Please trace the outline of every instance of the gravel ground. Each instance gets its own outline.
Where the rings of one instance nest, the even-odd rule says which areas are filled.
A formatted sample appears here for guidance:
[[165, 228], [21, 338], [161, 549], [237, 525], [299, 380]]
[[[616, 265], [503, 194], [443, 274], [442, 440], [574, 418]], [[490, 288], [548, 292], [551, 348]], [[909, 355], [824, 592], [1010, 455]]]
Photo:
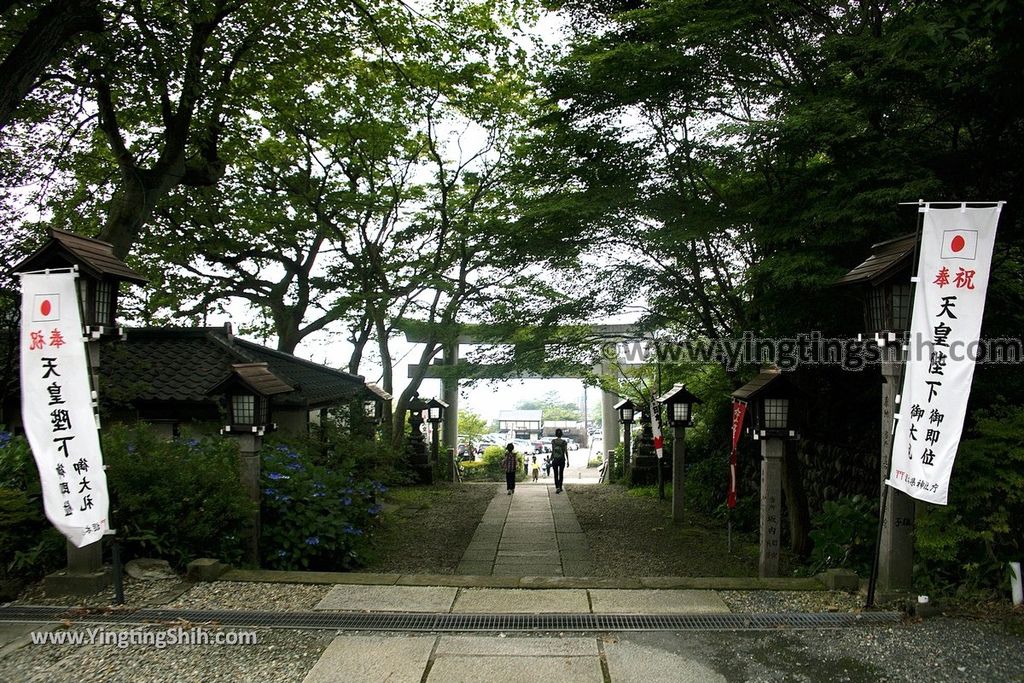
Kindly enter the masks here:
[[610, 640], [627, 642], [652, 651], [670, 652], [699, 662], [723, 675], [727, 681], [746, 681], [760, 683], [795, 682], [817, 683], [821, 681], [857, 683], [896, 682], [932, 683], [988, 681], [995, 682], [1024, 681], [1021, 654], [1024, 650], [1024, 640], [1008, 634], [1000, 624], [959, 619], [937, 618], [918, 623], [909, 622], [891, 627], [864, 627], [828, 630], [781, 630], [757, 632], [622, 633], [609, 635]]
[[[136, 645], [121, 649], [115, 645], [60, 646], [56, 645], [27, 645], [0, 659], [0, 680], [13, 683], [83, 683], [88, 681], [171, 683], [197, 683], [255, 681], [300, 683], [334, 637], [334, 631], [308, 631], [256, 629], [257, 644], [231, 647], [179, 645], [158, 649], [152, 646]], [[86, 627], [75, 627], [74, 631], [86, 631]]]
[[404, 487], [392, 489], [385, 500], [383, 524], [374, 542], [374, 558], [359, 571], [383, 573], [453, 574], [483, 515], [499, 486], [495, 483], [463, 483], [430, 487]]
[[177, 599], [163, 606], [170, 609], [222, 609], [264, 611], [308, 611], [321, 601], [332, 587], [328, 585], [288, 584], [284, 583], [253, 583], [218, 581], [218, 582], [198, 584]]
[[593, 555], [595, 576], [629, 577], [644, 576], [757, 576], [758, 546], [747, 537], [734, 533], [732, 555], [728, 551], [726, 529], [711, 528], [710, 522], [691, 512], [682, 525], [674, 525], [671, 520], [670, 502], [628, 495], [624, 486], [614, 485], [589, 486], [567, 485], [566, 489], [578, 520], [585, 533]]
[[815, 612], [859, 612], [864, 606], [865, 598], [860, 595], [836, 591], [717, 591], [732, 612], [743, 613]]
[[[187, 584], [175, 579], [143, 581], [124, 576], [124, 605], [130, 607], [151, 606], [160, 605], [187, 588]], [[93, 596], [83, 597], [45, 597], [42, 581], [30, 586], [11, 604], [22, 605], [75, 605], [93, 607], [114, 606], [114, 587]]]

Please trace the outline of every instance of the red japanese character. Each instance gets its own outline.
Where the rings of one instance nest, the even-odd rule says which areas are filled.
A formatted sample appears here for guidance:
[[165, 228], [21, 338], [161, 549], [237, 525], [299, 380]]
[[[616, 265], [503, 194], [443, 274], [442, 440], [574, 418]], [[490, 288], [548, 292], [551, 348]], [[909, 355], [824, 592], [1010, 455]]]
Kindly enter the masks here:
[[967, 270], [960, 266], [955, 277], [955, 287], [959, 288], [974, 289], [973, 278], [976, 272], [975, 270]]
[[51, 332], [49, 345], [52, 347], [56, 347], [58, 348], [66, 344], [60, 329], [53, 329]]

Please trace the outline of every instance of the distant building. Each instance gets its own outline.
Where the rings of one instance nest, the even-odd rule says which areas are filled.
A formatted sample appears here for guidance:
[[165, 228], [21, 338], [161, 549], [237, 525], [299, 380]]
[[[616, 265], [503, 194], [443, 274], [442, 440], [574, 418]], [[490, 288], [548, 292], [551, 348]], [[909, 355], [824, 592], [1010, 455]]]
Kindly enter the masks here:
[[566, 420], [554, 420], [543, 423], [543, 435], [550, 437], [555, 436], [556, 429], [561, 429], [565, 438], [569, 438], [574, 440], [582, 446], [587, 446], [589, 442], [587, 433], [582, 422]]
[[538, 439], [542, 433], [543, 423], [542, 410], [504, 410], [499, 413], [498, 421], [499, 425], [499, 431], [504, 433], [513, 432], [516, 438], [532, 440]]

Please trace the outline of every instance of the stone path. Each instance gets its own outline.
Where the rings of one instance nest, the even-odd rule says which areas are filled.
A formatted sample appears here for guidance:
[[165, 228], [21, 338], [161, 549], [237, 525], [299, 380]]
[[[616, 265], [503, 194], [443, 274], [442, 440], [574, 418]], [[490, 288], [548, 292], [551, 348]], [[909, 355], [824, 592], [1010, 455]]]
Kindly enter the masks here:
[[477, 683], [481, 681], [543, 681], [556, 680], [560, 683], [591, 683], [647, 681], [714, 683], [727, 681], [724, 676], [692, 656], [681, 656], [663, 647], [653, 647], [643, 642], [632, 642], [629, 638], [589, 637], [521, 637], [418, 635], [417, 636], [341, 636], [335, 639], [305, 678], [304, 683], [348, 683], [354, 681], [377, 681], [419, 683]]
[[509, 496], [501, 486], [487, 509], [455, 573], [465, 575], [522, 576], [587, 576], [592, 572], [593, 566], [588, 542], [576, 518], [567, 493], [556, 494], [552, 485], [545, 482], [517, 484], [514, 495]]

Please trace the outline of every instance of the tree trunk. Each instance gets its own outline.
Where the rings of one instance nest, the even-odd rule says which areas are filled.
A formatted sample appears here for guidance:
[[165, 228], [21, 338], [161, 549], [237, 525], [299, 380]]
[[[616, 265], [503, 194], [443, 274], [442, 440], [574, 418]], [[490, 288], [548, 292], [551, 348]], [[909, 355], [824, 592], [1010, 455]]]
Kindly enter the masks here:
[[801, 558], [806, 558], [810, 555], [811, 546], [809, 534], [810, 528], [810, 515], [806, 492], [803, 485], [796, 444], [788, 443], [783, 464], [783, 489], [789, 518], [790, 548], [792, 552]]
[[39, 10], [17, 42], [6, 56], [0, 68], [0, 131], [10, 122], [18, 106], [36, 85], [45, 68], [56, 60], [67, 43], [78, 34], [86, 32], [101, 32], [104, 28], [98, 0], [53, 0]]

